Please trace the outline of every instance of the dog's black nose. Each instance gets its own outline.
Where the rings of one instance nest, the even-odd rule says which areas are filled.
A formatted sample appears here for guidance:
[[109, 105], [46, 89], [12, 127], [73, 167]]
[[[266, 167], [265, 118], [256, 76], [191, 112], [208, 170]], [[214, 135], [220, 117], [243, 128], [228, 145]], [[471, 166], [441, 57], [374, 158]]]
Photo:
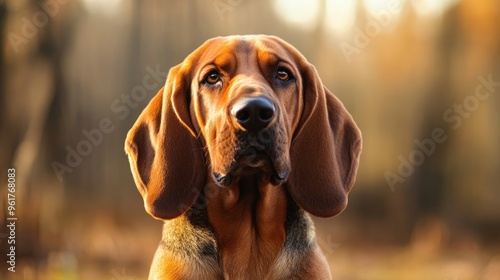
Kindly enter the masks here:
[[237, 101], [233, 106], [231, 110], [231, 113], [236, 122], [237, 122], [246, 130], [250, 132], [257, 132], [264, 128], [268, 126], [273, 119], [275, 115], [275, 107], [272, 102], [268, 99], [264, 97], [256, 97], [254, 98], [243, 98]]

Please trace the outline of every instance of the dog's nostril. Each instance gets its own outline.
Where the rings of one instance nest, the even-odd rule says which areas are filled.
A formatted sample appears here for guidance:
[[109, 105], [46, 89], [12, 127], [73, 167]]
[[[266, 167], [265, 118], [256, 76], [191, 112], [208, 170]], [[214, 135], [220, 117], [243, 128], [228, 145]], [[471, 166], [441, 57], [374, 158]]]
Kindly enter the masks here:
[[250, 117], [250, 111], [246, 109], [242, 109], [238, 111], [235, 116], [238, 122], [243, 123], [245, 123], [249, 121]]
[[267, 122], [271, 121], [274, 115], [274, 110], [271, 108], [265, 108], [260, 111], [259, 116], [260, 120]]

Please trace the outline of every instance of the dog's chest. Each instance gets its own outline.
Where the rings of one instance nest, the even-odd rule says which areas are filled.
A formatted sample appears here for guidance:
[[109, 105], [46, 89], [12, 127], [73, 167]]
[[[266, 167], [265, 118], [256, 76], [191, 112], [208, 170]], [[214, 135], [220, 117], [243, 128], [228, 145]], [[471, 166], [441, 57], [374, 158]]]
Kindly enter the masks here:
[[[284, 194], [278, 195], [279, 190], [273, 185], [275, 189], [255, 199], [248, 194], [239, 203], [241, 207], [226, 209], [219, 205], [213, 205], [217, 202], [205, 196], [177, 222], [167, 222], [164, 229], [164, 236], [163, 241], [166, 251], [187, 258], [187, 263], [198, 276], [193, 275], [194, 279], [203, 275], [204, 279], [267, 279], [272, 275], [272, 279], [286, 279], [285, 274], [291, 273], [292, 268], [300, 261], [296, 256], [304, 256], [314, 242], [314, 234], [312, 222], [308, 216], [292, 201]], [[267, 201], [272, 199], [274, 203]], [[207, 275], [215, 276], [207, 278]]]

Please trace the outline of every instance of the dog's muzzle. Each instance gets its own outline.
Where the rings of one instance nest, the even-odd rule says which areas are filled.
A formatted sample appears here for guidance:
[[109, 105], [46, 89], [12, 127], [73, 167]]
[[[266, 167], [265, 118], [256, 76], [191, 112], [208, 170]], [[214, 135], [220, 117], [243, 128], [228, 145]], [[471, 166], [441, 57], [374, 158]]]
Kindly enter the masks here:
[[224, 187], [230, 185], [235, 177], [239, 176], [245, 172], [250, 172], [260, 170], [270, 174], [270, 182], [274, 185], [279, 185], [285, 180], [288, 174], [288, 170], [283, 170], [277, 171], [275, 167], [276, 155], [276, 140], [275, 134], [270, 127], [276, 117], [276, 107], [268, 98], [260, 96], [258, 97], [247, 97], [239, 99], [232, 107], [230, 111], [232, 119], [238, 125], [240, 129], [237, 133], [238, 143], [229, 173], [225, 174], [214, 172], [213, 174], [214, 178], [219, 185]]

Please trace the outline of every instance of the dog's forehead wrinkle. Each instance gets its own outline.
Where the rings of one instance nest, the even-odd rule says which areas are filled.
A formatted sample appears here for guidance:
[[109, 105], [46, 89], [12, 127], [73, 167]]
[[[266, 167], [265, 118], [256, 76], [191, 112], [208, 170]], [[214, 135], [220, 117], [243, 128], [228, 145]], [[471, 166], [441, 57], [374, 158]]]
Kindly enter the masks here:
[[254, 49], [252, 42], [244, 37], [240, 38], [242, 39], [236, 40], [232, 40], [232, 47], [234, 51], [239, 53], [248, 54], [254, 51], [255, 47]]
[[227, 40], [218, 44], [218, 47], [216, 51], [210, 50], [204, 56], [211, 57], [215, 57], [214, 62], [218, 65], [224, 65], [230, 63], [236, 59], [234, 58], [241, 58], [236, 56], [240, 55], [244, 57], [247, 56], [253, 52], [256, 52], [251, 42], [246, 39], [241, 38], [239, 39]]
[[252, 74], [266, 72], [265, 69], [273, 68], [283, 61], [286, 64], [292, 64], [287, 51], [280, 43], [266, 36], [245, 35], [247, 36], [235, 36], [221, 37], [209, 43], [208, 45], [200, 50], [202, 58], [198, 61], [191, 61], [189, 64], [193, 67], [197, 67], [200, 72], [206, 65], [213, 65], [232, 76]]
[[267, 39], [263, 40], [257, 40], [255, 43], [255, 47], [257, 50], [259, 55], [259, 59], [264, 62], [272, 63], [276, 63], [282, 61], [289, 63], [291, 63], [288, 51], [279, 43], [272, 40]]

